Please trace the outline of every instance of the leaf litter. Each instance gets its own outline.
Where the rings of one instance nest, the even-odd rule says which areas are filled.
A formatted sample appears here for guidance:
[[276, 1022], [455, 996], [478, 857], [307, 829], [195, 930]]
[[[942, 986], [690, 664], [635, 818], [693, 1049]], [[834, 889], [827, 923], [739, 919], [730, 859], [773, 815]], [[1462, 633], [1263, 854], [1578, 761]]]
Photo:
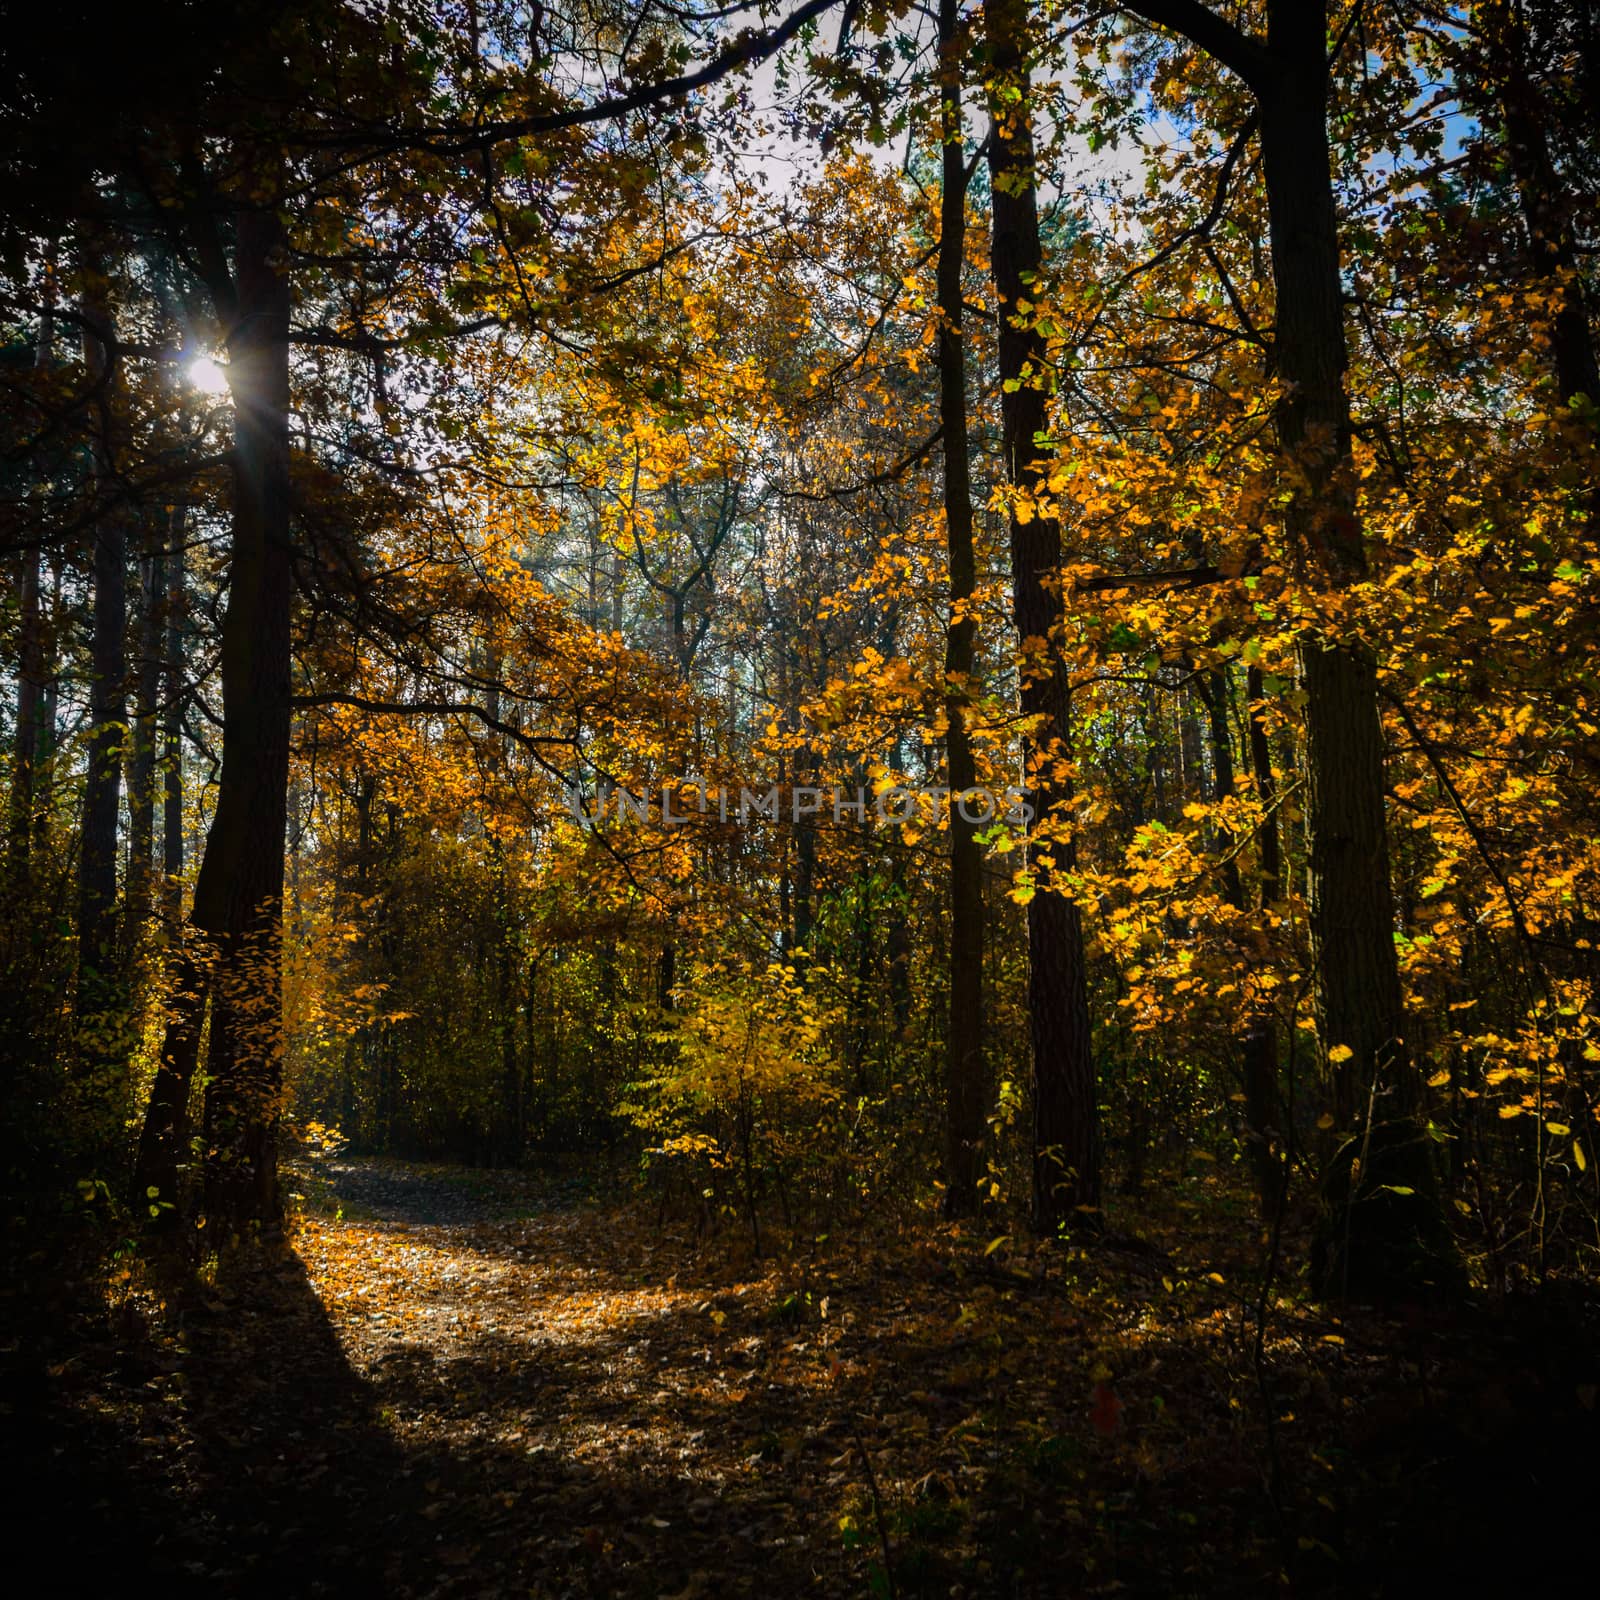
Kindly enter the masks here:
[[1396, 1322], [1323, 1313], [1260, 1281], [1211, 1191], [1085, 1250], [931, 1222], [784, 1237], [762, 1258], [732, 1229], [707, 1239], [617, 1192], [602, 1176], [495, 1173], [348, 1159], [306, 1163], [291, 1173], [302, 1192], [287, 1248], [241, 1250], [177, 1294], [156, 1273], [119, 1269], [97, 1307], [80, 1302], [9, 1349], [14, 1361], [38, 1358], [40, 1385], [18, 1384], [26, 1433], [51, 1440], [33, 1490], [42, 1502], [90, 1498], [108, 1560], [135, 1548], [151, 1573], [198, 1592], [439, 1596], [979, 1595], [1385, 1593], [1408, 1571], [1485, 1570], [1486, 1550], [1461, 1536], [1441, 1489], [1466, 1483], [1465, 1465], [1531, 1436], [1547, 1454], [1562, 1427], [1593, 1428], [1592, 1378], [1556, 1353], [1540, 1373], [1498, 1346], [1433, 1323], [1421, 1308]]

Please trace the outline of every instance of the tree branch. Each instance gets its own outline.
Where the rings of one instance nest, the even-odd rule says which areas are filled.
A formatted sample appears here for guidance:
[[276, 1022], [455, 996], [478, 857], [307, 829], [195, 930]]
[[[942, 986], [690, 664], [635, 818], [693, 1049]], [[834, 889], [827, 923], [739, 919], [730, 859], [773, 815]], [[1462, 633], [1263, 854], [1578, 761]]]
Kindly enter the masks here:
[[1219, 15], [1199, 0], [1132, 0], [1121, 8], [1157, 26], [1182, 35], [1230, 70], [1258, 95], [1269, 87], [1273, 68], [1272, 58], [1262, 43]]

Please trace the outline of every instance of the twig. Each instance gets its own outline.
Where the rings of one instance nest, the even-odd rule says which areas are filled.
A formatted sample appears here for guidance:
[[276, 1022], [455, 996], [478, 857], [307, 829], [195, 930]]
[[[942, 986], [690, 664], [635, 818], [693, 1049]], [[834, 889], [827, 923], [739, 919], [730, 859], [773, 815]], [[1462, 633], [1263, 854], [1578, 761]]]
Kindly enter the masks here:
[[855, 1443], [862, 1460], [872, 1503], [874, 1518], [880, 1541], [888, 1600], [897, 1600], [891, 1544], [878, 1485], [870, 1457], [863, 1442], [858, 1425], [852, 1420], [852, 1430]]
[[1268, 1455], [1269, 1495], [1275, 1515], [1286, 1563], [1292, 1559], [1293, 1548], [1289, 1539], [1282, 1498], [1282, 1467], [1278, 1439], [1274, 1403], [1267, 1376], [1264, 1352], [1266, 1324], [1271, 1301], [1271, 1294], [1280, 1256], [1281, 1234], [1293, 1169], [1292, 1162], [1282, 1162], [1268, 1256], [1256, 1309], [1256, 1325], [1252, 1356], [1258, 1391], [1263, 1410]]

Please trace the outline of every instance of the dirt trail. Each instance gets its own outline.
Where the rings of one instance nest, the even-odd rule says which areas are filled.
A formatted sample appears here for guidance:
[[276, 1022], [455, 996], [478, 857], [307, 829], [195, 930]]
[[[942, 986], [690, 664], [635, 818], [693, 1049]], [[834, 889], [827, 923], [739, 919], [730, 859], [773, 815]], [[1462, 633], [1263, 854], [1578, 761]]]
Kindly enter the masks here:
[[[1269, 1344], [1286, 1507], [1281, 1521], [1268, 1496], [1258, 1377], [1235, 1284], [1247, 1268], [1173, 1226], [1169, 1254], [1102, 1249], [1089, 1255], [925, 1223], [789, 1239], [780, 1259], [755, 1260], [735, 1229], [705, 1241], [615, 1197], [614, 1179], [485, 1172], [335, 1158], [290, 1168], [296, 1216], [289, 1247], [198, 1259], [177, 1286], [126, 1270], [55, 1305], [0, 1277], [20, 1337], [0, 1344], [0, 1400], [21, 1488], [9, 1504], [19, 1526], [72, 1527], [73, 1539], [15, 1541], [47, 1562], [37, 1593], [108, 1593], [130, 1574], [160, 1582], [163, 1595], [564, 1600], [885, 1595], [1040, 1600], [1068, 1595], [1229, 1596], [1276, 1592], [1289, 1563], [1297, 1595], [1412, 1593], [1425, 1574], [1487, 1573], [1495, 1556], [1436, 1510], [1475, 1485], [1504, 1489], [1484, 1458], [1509, 1459], [1532, 1403], [1502, 1397], [1493, 1445], [1482, 1440], [1481, 1374], [1442, 1340], [1430, 1360], [1430, 1429], [1420, 1431], [1404, 1340], [1281, 1303]], [[1566, 1377], [1543, 1381], [1567, 1431], [1589, 1424]], [[1545, 1422], [1529, 1461], [1567, 1459]], [[1550, 1471], [1537, 1484], [1541, 1498], [1583, 1478]], [[1347, 1466], [1336, 1481], [1324, 1450], [1332, 1438]]]
[[[367, 1409], [399, 1457], [398, 1476], [413, 1493], [404, 1566], [390, 1565], [389, 1581], [400, 1594], [692, 1595], [765, 1590], [781, 1574], [782, 1592], [852, 1592], [857, 1561], [841, 1548], [836, 1523], [851, 1467], [794, 1473], [802, 1452], [817, 1466], [849, 1454], [851, 1423], [811, 1399], [834, 1378], [812, 1337], [795, 1337], [799, 1318], [771, 1317], [782, 1287], [766, 1265], [696, 1264], [630, 1213], [603, 1209], [579, 1180], [335, 1159], [312, 1171], [295, 1253]], [[777, 1410], [790, 1425], [783, 1440], [772, 1430]]]
[[496, 1169], [471, 1169], [346, 1158], [333, 1158], [305, 1164], [294, 1175], [310, 1181], [323, 1208], [330, 1201], [350, 1217], [367, 1216], [378, 1222], [463, 1228], [530, 1217], [541, 1212], [572, 1209], [594, 1195], [598, 1187], [594, 1178]]

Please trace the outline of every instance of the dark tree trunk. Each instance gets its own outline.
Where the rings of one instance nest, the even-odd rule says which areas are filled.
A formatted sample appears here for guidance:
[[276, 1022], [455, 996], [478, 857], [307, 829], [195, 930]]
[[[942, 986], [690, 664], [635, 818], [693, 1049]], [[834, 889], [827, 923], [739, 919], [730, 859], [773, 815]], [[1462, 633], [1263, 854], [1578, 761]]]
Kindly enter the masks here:
[[[1422, 1091], [1406, 1044], [1403, 996], [1396, 955], [1384, 799], [1384, 749], [1375, 660], [1358, 638], [1309, 637], [1300, 650], [1306, 696], [1306, 816], [1313, 958], [1320, 1043], [1327, 1059], [1344, 1144], [1329, 1166], [1314, 1272], [1322, 1291], [1391, 1298], [1456, 1276], [1420, 1108]], [[1275, 370], [1285, 389], [1276, 420], [1286, 479], [1294, 491], [1285, 516], [1291, 544], [1304, 576], [1336, 589], [1362, 582], [1368, 570], [1352, 467], [1338, 227], [1327, 126], [1329, 88], [1326, 0], [1269, 0], [1266, 46], [1205, 5], [1188, 0], [1136, 0], [1130, 9], [1187, 36], [1243, 78], [1258, 100], [1276, 305]]]
[[[93, 534], [88, 747], [79, 866], [79, 1017], [102, 1016], [115, 1006], [118, 969], [116, 931], [117, 841], [125, 719], [126, 511], [116, 498], [120, 385], [113, 324], [99, 284], [83, 300], [85, 366], [98, 388], [94, 434], [95, 491], [102, 505]], [[98, 265], [89, 265], [90, 276], [98, 275]], [[104, 1023], [95, 1032], [105, 1038]]]
[[163, 809], [162, 868], [164, 883], [162, 913], [169, 930], [176, 931], [181, 921], [182, 905], [181, 879], [184, 868], [183, 780], [182, 769], [182, 725], [187, 697], [184, 680], [184, 631], [186, 615], [185, 509], [181, 503], [173, 510], [171, 521], [171, 546], [165, 559], [164, 646], [162, 729]]
[[184, 1110], [197, 1057], [206, 988], [211, 992], [211, 1038], [204, 1124], [207, 1211], [230, 1222], [271, 1221], [277, 1216], [276, 1141], [282, 1078], [281, 946], [291, 707], [291, 576], [288, 408], [289, 287], [281, 269], [282, 228], [274, 211], [244, 209], [236, 220], [236, 310], [228, 346], [235, 415], [233, 532], [228, 601], [222, 630], [223, 754], [217, 805], [196, 882], [192, 915], [195, 937], [185, 960], [141, 1140], [139, 1182], [172, 1193], [183, 1140]]
[[[1262, 671], [1257, 667], [1248, 667], [1246, 680], [1248, 748], [1256, 795], [1264, 815], [1256, 837], [1258, 873], [1258, 905], [1264, 910], [1282, 898], [1282, 851], [1277, 810], [1277, 792], [1269, 737], [1263, 717], [1264, 687]], [[1263, 1194], [1263, 1203], [1274, 1215], [1282, 1202], [1286, 1165], [1293, 1160], [1293, 1129], [1284, 1121], [1278, 1097], [1277, 1034], [1272, 1016], [1262, 1016], [1253, 1025], [1246, 1043], [1246, 1079], [1247, 1113], [1252, 1128], [1265, 1130], [1285, 1142], [1283, 1150], [1274, 1152], [1273, 1180], [1277, 1187], [1272, 1195]]]
[[[167, 1000], [167, 1018], [161, 1053], [143, 1119], [135, 1169], [135, 1193], [138, 1204], [176, 1205], [180, 1190], [188, 1141], [188, 1104], [202, 1035], [210, 967], [191, 943], [178, 957], [172, 993]], [[172, 1220], [174, 1213], [166, 1210], [159, 1215]]]
[[194, 922], [218, 943], [219, 959], [213, 988], [211, 1074], [207, 1092], [207, 1209], [234, 1220], [269, 1220], [277, 1216], [276, 1143], [282, 1070], [281, 946], [291, 705], [291, 552], [288, 422], [290, 292], [282, 267], [282, 226], [273, 211], [246, 209], [236, 219], [237, 320], [228, 347], [235, 408], [233, 540], [228, 605], [222, 631], [223, 753], [217, 808], [196, 883]]
[[[1248, 1017], [1238, 1038], [1245, 1107], [1247, 1154], [1261, 1216], [1268, 1221], [1275, 1215], [1281, 1197], [1282, 1157], [1278, 1148], [1277, 1037], [1270, 1017]], [[1214, 799], [1221, 800], [1237, 791], [1231, 736], [1228, 724], [1228, 692], [1225, 671], [1198, 680], [1207, 711], [1214, 770]], [[1217, 840], [1224, 857], [1222, 872], [1224, 891], [1230, 904], [1242, 912], [1248, 905], [1235, 851], [1239, 841], [1223, 830]], [[1275, 824], [1269, 815], [1263, 823], [1262, 834], [1272, 836], [1272, 854], [1276, 854]], [[1268, 854], [1263, 836], [1262, 855]]]
[[124, 948], [131, 952], [152, 909], [155, 885], [154, 840], [158, 704], [163, 666], [163, 615], [166, 603], [164, 534], [151, 529], [140, 562], [139, 650], [135, 680], [135, 710], [128, 767], [129, 849], [125, 902]]
[[[1100, 1201], [1100, 1160], [1097, 1103], [1081, 920], [1066, 883], [1076, 864], [1071, 834], [1029, 850], [1035, 892], [1028, 905], [1034, 1128], [1033, 1212], [1036, 1228], [1050, 1234], [1070, 1219], [1088, 1220]], [[989, 160], [993, 195], [992, 269], [999, 310], [998, 363], [1002, 383], [1002, 450], [1009, 481], [1023, 493], [1044, 497], [1047, 455], [1044, 344], [1017, 305], [1030, 297], [1042, 260], [1025, 46], [1027, 8], [1023, 0], [998, 0], [985, 9], [991, 75]], [[1022, 646], [1021, 709], [1031, 730], [1026, 742], [1028, 800], [1035, 812], [1034, 829], [1072, 826], [1070, 695], [1066, 674], [1054, 668], [1051, 642], [1062, 608], [1051, 583], [1060, 565], [1060, 530], [1055, 518], [1035, 515], [1025, 522], [1013, 512], [1010, 527], [1014, 619]]]
[[59, 553], [53, 553], [49, 560], [51, 578], [48, 615], [45, 611], [42, 583], [40, 591], [43, 697], [38, 723], [35, 764], [32, 776], [33, 796], [33, 851], [35, 855], [47, 839], [51, 825], [58, 749], [59, 707], [61, 682], [59, 634], [62, 614], [63, 563]]
[[1500, 117], [1520, 208], [1528, 235], [1533, 274], [1554, 288], [1554, 308], [1546, 333], [1561, 403], [1569, 408], [1580, 395], [1600, 405], [1600, 375], [1572, 227], [1572, 208], [1552, 158], [1547, 128], [1549, 112], [1533, 76], [1532, 45], [1517, 7], [1503, 0], [1479, 7], [1479, 24], [1486, 76], [1485, 110]]
[[[1336, 1121], [1346, 1142], [1330, 1167], [1317, 1269], [1324, 1292], [1391, 1297], [1447, 1270], [1448, 1248], [1429, 1144], [1420, 1122], [1421, 1088], [1407, 1046], [1402, 989], [1396, 953], [1384, 797], [1384, 745], [1374, 658], [1358, 638], [1308, 638], [1301, 653], [1306, 729], [1311, 921], [1319, 1038], [1333, 1076]], [[1313, 577], [1337, 589], [1363, 581], [1367, 566], [1352, 469], [1339, 246], [1327, 127], [1328, 79], [1325, 5], [1319, 0], [1271, 0], [1268, 45], [1274, 69], [1261, 88], [1261, 134], [1277, 307], [1276, 369], [1286, 391], [1277, 416], [1278, 439], [1296, 490], [1287, 512], [1291, 544]]]
[[945, 696], [948, 778], [950, 789], [951, 932], [948, 969], [950, 1002], [945, 1061], [946, 1148], [944, 1205], [947, 1216], [966, 1216], [976, 1212], [984, 1120], [982, 851], [976, 822], [967, 820], [958, 798], [977, 783], [968, 715], [973, 693], [976, 623], [971, 611], [976, 575], [970, 483], [962, 287], [965, 251], [967, 174], [961, 108], [961, 39], [958, 35], [959, 0], [939, 0], [939, 30], [942, 161], [941, 224], [937, 277], [940, 320], [938, 350], [944, 477], [943, 489], [950, 587], [950, 617], [946, 632]]
[[[18, 887], [26, 882], [34, 821], [36, 764], [39, 756], [41, 710], [44, 697], [44, 649], [41, 604], [41, 562], [38, 547], [33, 544], [22, 553], [18, 578], [18, 687], [7, 839], [7, 879]], [[41, 321], [35, 366], [42, 372], [50, 369], [54, 330], [53, 318], [47, 314]]]
[[15, 729], [7, 840], [8, 878], [19, 886], [27, 878], [35, 801], [34, 782], [39, 740], [40, 711], [44, 693], [43, 648], [40, 597], [40, 559], [36, 547], [23, 552], [18, 587], [19, 658], [17, 712]]
[[886, 939], [887, 983], [895, 1044], [904, 1043], [910, 1026], [912, 1006], [911, 979], [911, 942], [908, 909], [909, 890], [905, 850], [896, 840], [891, 846], [891, 898]]
[[795, 851], [795, 868], [793, 886], [794, 960], [797, 971], [802, 977], [809, 966], [813, 933], [813, 904], [816, 864], [816, 830], [814, 821], [803, 819], [794, 825]]

